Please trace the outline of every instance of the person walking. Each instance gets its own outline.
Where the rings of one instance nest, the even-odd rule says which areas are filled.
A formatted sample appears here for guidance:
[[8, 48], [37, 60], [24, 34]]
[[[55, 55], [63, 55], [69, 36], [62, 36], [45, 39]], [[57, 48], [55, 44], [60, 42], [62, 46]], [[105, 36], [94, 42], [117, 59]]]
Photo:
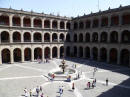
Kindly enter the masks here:
[[25, 87], [24, 92], [27, 93], [27, 89]]
[[31, 97], [32, 97], [32, 92], [31, 88], [29, 92], [30, 96]]
[[72, 89], [74, 92], [75, 87], [74, 83], [72, 83]]
[[94, 85], [96, 88], [96, 77], [94, 81]]
[[40, 86], [40, 90], [42, 93], [42, 86]]
[[108, 86], [108, 78], [106, 78], [106, 86]]
[[40, 92], [38, 85], [36, 89], [37, 96], [39, 96], [39, 92]]
[[44, 97], [44, 94], [42, 92], [41, 97]]

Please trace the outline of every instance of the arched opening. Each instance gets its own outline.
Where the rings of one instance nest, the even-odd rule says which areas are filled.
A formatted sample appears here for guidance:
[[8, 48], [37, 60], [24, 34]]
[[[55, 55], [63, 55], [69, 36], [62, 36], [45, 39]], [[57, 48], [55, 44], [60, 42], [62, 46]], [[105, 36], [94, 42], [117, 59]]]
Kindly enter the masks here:
[[96, 60], [98, 59], [98, 48], [95, 47], [92, 49], [93, 53], [93, 59]]
[[53, 47], [52, 50], [52, 57], [55, 58], [57, 57], [57, 47]]
[[40, 48], [35, 48], [34, 51], [34, 58], [35, 60], [40, 59], [42, 59], [42, 49]]
[[77, 34], [74, 34], [74, 42], [77, 42]]
[[130, 18], [130, 13], [126, 13], [128, 14], [124, 14], [122, 17], [122, 24], [125, 25], [130, 24], [130, 20], [129, 16]]
[[12, 20], [13, 24], [13, 26], [20, 26], [21, 25], [21, 21], [19, 16], [14, 16]]
[[79, 47], [79, 57], [82, 58], [83, 56], [83, 47]]
[[10, 50], [8, 49], [3, 49], [2, 52], [2, 63], [10, 63]]
[[111, 32], [110, 37], [110, 42], [113, 43], [117, 43], [118, 41], [118, 33], [116, 31], [112, 31], [114, 32]]
[[84, 24], [81, 20], [79, 24], [79, 29], [83, 29], [84, 28]]
[[79, 35], [79, 42], [83, 42], [83, 34], [81, 32]]
[[50, 21], [49, 20], [45, 20], [44, 23], [44, 28], [50, 28]]
[[50, 58], [50, 48], [48, 47], [46, 47], [44, 51], [45, 56], [44, 54], [45, 58]]
[[58, 42], [57, 35], [58, 34], [54, 33], [52, 35], [52, 42]]
[[60, 58], [63, 58], [64, 56], [64, 47], [62, 45], [60, 48]]
[[107, 33], [106, 32], [102, 32], [101, 35], [101, 42], [107, 42]]
[[88, 33], [86, 33], [85, 41], [88, 42], [90, 42], [90, 34]]
[[110, 51], [110, 63], [117, 63], [117, 50], [114, 48], [113, 47]]
[[24, 27], [31, 27], [31, 19], [29, 17], [25, 17], [23, 20], [23, 23]]
[[55, 19], [52, 23], [52, 27], [53, 29], [57, 29], [58, 24], [56, 20]]
[[106, 48], [101, 48], [100, 51], [100, 57], [101, 61], [106, 62], [107, 58], [107, 52]]
[[74, 22], [74, 30], [78, 29], [78, 23], [76, 22]]
[[126, 30], [122, 32], [122, 43], [130, 43], [130, 31]]
[[45, 33], [44, 36], [44, 42], [50, 42], [50, 34], [49, 33]]
[[101, 26], [103, 27], [108, 26], [108, 17], [102, 17], [101, 22]]
[[60, 42], [64, 42], [64, 34], [60, 34]]
[[121, 52], [120, 58], [121, 60], [121, 65], [129, 66], [129, 61], [130, 63], [129, 56], [130, 58], [130, 53], [127, 49], [123, 49]]
[[15, 48], [17, 49], [14, 49], [13, 54], [14, 58], [14, 62], [20, 62], [21, 60], [21, 50], [19, 48]]
[[115, 16], [115, 15], [111, 17], [111, 26], [115, 26], [119, 25], [119, 16]]
[[0, 25], [10, 26], [9, 25], [9, 16], [5, 15], [1, 15], [0, 18]]
[[70, 34], [67, 34], [66, 37], [66, 42], [70, 42]]
[[60, 24], [60, 29], [65, 29], [65, 25], [63, 21], [61, 21]]
[[1, 43], [8, 42], [9, 42], [9, 33], [5, 31], [4, 31], [2, 32], [1, 33]]
[[31, 36], [29, 32], [25, 32], [24, 35], [24, 42], [31, 42]]
[[33, 39], [34, 37], [34, 42], [42, 42], [42, 38], [41, 33], [35, 32], [37, 33], [34, 33]]
[[89, 20], [88, 20], [86, 22], [86, 30], [88, 27], [89, 29], [91, 25], [91, 21]]
[[14, 32], [13, 35], [13, 42], [21, 42], [21, 36], [20, 32]]
[[34, 19], [34, 27], [38, 27], [41, 28], [42, 27], [42, 23], [41, 19]]
[[85, 56], [86, 58], [90, 58], [90, 49], [91, 48], [87, 47], [85, 49]]
[[99, 20], [98, 19], [94, 19], [93, 22], [92, 28], [93, 26], [93, 28], [97, 28], [99, 25]]
[[70, 49], [69, 45], [66, 49], [66, 56], [69, 57], [70, 57]]
[[74, 57], [77, 57], [77, 48], [78, 47], [74, 46]]
[[71, 29], [71, 25], [70, 22], [67, 22], [67, 29]]
[[26, 48], [24, 51], [24, 57], [25, 61], [30, 61], [31, 59], [31, 49], [30, 48]]
[[98, 42], [98, 33], [96, 32], [94, 32], [92, 36], [92, 42]]

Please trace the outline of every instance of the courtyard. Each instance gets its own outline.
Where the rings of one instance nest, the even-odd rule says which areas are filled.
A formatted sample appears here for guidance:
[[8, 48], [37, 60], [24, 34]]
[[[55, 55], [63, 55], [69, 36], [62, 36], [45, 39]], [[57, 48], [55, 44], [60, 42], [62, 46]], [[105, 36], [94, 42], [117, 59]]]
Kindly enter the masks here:
[[[8, 64], [4, 64], [0, 65], [0, 97], [24, 97], [24, 88], [27, 88], [28, 92], [31, 88], [34, 96], [33, 97], [36, 95], [35, 90], [37, 86], [42, 86], [43, 88], [43, 92], [45, 97], [59, 97], [59, 92], [58, 94], [59, 86], [63, 86], [64, 87], [64, 91], [62, 95], [62, 97], [130, 97], [130, 68], [125, 67], [117, 65], [108, 64], [100, 62], [98, 62], [82, 59], [74, 58], [76, 59], [70, 58], [72, 59], [66, 59], [66, 64], [70, 66], [74, 66], [72, 65], [77, 63], [76, 68], [79, 72], [82, 72], [79, 79], [71, 81], [72, 82], [66, 82], [57, 78], [52, 81], [48, 80], [48, 72], [54, 69], [58, 69], [60, 64], [61, 66], [61, 59], [53, 59], [48, 62], [50, 63], [46, 63], [30, 62], [20, 63]], [[98, 71], [95, 73], [95, 77], [97, 81], [96, 86], [93, 90], [92, 88], [88, 89], [87, 86], [87, 82], [91, 82], [94, 80], [92, 79], [93, 75], [94, 67], [98, 67]], [[107, 77], [109, 80], [109, 83], [107, 87], [105, 81]], [[72, 89], [72, 83], [75, 83], [75, 89], [73, 92]]]

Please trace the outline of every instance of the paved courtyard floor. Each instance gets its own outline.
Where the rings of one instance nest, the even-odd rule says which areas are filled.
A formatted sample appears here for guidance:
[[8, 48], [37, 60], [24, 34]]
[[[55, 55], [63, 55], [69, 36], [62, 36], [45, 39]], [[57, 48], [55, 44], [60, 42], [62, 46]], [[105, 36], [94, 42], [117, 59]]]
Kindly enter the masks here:
[[[0, 97], [24, 97], [24, 88], [27, 88], [29, 91], [31, 88], [34, 96], [32, 97], [36, 97], [35, 94], [36, 96], [35, 90], [37, 86], [42, 86], [43, 88], [44, 97], [59, 97], [58, 89], [60, 85], [64, 87], [64, 91], [61, 97], [130, 97], [130, 68], [114, 65], [98, 62], [90, 61], [83, 59], [67, 59], [66, 64], [70, 66], [73, 66], [73, 64], [77, 64], [77, 68], [76, 69], [80, 72], [82, 72], [82, 74], [79, 79], [78, 79], [71, 82], [66, 82], [57, 80], [53, 81], [54, 82], [48, 80], [47, 76], [49, 71], [54, 70], [52, 69], [57, 69], [61, 63], [61, 59], [53, 59], [48, 63], [44, 63], [30, 62], [20, 63], [10, 64], [6, 64], [0, 65]], [[94, 80], [92, 79], [93, 75], [94, 67], [98, 67], [98, 71], [95, 73], [95, 77], [97, 81], [96, 86], [94, 89], [87, 89], [87, 85], [86, 87], [87, 82], [91, 82]], [[107, 77], [109, 80], [109, 85], [107, 86], [105, 85], [105, 81]], [[75, 85], [75, 89], [76, 90], [72, 91], [72, 84], [74, 81]]]

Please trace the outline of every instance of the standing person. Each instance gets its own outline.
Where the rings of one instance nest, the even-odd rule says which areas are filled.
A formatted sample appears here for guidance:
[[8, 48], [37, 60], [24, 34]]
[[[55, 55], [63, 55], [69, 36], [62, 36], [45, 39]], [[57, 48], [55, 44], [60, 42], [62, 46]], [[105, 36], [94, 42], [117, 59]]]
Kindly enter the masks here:
[[27, 89], [25, 87], [24, 92], [27, 93]]
[[37, 96], [39, 96], [39, 92], [40, 92], [38, 85], [36, 89]]
[[28, 97], [27, 91], [25, 94], [25, 97]]
[[40, 86], [40, 90], [42, 93], [42, 86]]
[[72, 83], [72, 89], [74, 92], [75, 87], [74, 83]]
[[95, 84], [94, 84], [96, 88], [96, 77], [94, 81]]
[[43, 93], [42, 92], [41, 97], [44, 97]]
[[63, 85], [61, 88], [63, 94], [64, 89]]
[[30, 96], [31, 97], [32, 97], [32, 92], [31, 88], [29, 92]]
[[106, 86], [108, 86], [108, 78], [106, 78]]

